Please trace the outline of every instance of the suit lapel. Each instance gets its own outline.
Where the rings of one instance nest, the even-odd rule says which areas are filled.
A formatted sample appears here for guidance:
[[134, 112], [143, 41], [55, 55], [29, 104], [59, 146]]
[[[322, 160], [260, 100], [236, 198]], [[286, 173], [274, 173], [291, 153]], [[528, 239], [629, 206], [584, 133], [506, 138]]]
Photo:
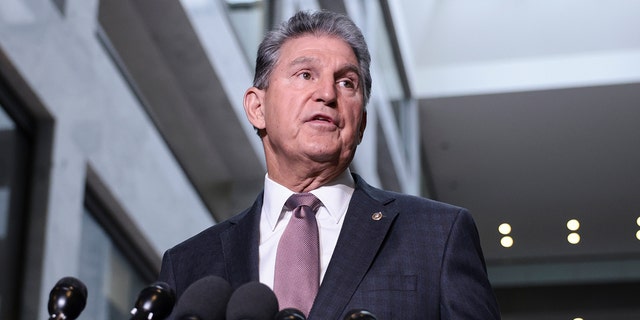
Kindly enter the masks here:
[[336, 247], [312, 309], [309, 316], [318, 319], [338, 319], [362, 280], [373, 261], [391, 225], [398, 213], [391, 198], [385, 198], [375, 199], [376, 190], [368, 186], [363, 180], [356, 176], [356, 189], [352, 197]]
[[228, 221], [234, 225], [220, 235], [228, 280], [232, 287], [235, 288], [245, 283], [259, 280], [259, 271], [258, 267], [259, 255], [259, 224], [262, 205], [262, 200], [263, 194], [261, 193], [256, 200], [251, 208]]

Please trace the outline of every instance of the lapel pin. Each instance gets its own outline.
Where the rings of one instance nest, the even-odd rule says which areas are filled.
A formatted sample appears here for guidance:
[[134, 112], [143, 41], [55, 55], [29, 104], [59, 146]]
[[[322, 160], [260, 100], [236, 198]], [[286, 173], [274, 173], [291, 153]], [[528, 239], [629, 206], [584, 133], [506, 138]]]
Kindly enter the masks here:
[[371, 220], [377, 221], [382, 219], [383, 215], [381, 212], [375, 212], [377, 213], [372, 214], [371, 218], [373, 219]]

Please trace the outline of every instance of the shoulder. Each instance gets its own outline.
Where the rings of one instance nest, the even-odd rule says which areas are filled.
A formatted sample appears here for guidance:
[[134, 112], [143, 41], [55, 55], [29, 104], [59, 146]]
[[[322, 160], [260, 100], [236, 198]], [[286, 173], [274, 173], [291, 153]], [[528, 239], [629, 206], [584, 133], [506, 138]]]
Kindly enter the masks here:
[[407, 212], [422, 213], [427, 212], [431, 214], [436, 214], [455, 215], [461, 213], [468, 213], [466, 209], [458, 206], [418, 196], [380, 189], [367, 184], [366, 181], [356, 174], [353, 175], [356, 182], [356, 190], [360, 190], [363, 192], [374, 201], [378, 201], [384, 205], [398, 208], [400, 211]]
[[253, 207], [247, 209], [240, 213], [226, 220], [209, 227], [185, 240], [171, 248], [167, 252], [173, 255], [198, 255], [203, 253], [201, 252], [209, 252], [217, 250], [221, 245], [221, 236], [234, 228], [239, 223], [246, 219], [250, 219], [250, 214]]
[[207, 228], [195, 235], [194, 235], [178, 244], [168, 250], [167, 253], [173, 256], [184, 256], [197, 255], [204, 251], [217, 247], [220, 241], [220, 234], [230, 227], [230, 223], [226, 221]]
[[455, 213], [463, 211], [466, 211], [466, 209], [458, 206], [447, 203], [442, 202], [427, 198], [411, 195], [405, 194], [389, 191], [382, 191], [389, 194], [389, 196], [394, 197], [395, 201], [401, 206], [411, 208], [418, 208], [427, 210], [431, 211], [447, 213]]

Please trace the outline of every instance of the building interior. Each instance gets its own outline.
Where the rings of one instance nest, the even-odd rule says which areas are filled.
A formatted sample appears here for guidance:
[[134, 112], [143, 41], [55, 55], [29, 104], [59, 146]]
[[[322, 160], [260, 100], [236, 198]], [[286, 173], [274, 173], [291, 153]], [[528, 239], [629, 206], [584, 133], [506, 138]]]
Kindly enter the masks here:
[[368, 107], [368, 128], [350, 169], [377, 187], [433, 199], [469, 209], [478, 227], [489, 276], [505, 320], [550, 320], [640, 319], [640, 259], [640, 2], [620, 0], [507, 1], [431, 0], [6, 0], [0, 1], [0, 288], [0, 319], [48, 319], [47, 303], [52, 286], [62, 277], [73, 276], [84, 281], [89, 290], [87, 305], [79, 319], [126, 319], [140, 290], [157, 278], [163, 251], [214, 224], [232, 217], [251, 204], [262, 189], [266, 170], [261, 142], [244, 114], [242, 96], [252, 83], [256, 49], [265, 32], [299, 10], [330, 10], [346, 14], [364, 31], [372, 56], [373, 89]]

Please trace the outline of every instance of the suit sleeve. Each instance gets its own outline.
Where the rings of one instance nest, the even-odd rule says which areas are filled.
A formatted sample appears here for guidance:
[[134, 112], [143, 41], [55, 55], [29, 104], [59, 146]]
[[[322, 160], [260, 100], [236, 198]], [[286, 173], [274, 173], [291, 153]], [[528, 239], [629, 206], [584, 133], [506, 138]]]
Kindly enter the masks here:
[[[171, 256], [168, 249], [163, 255], [160, 273], [158, 277], [158, 281], [166, 282], [176, 295], [176, 282], [174, 276], [173, 270], [173, 266], [171, 260]], [[165, 319], [168, 320], [174, 320], [174, 315], [172, 314]], [[175, 298], [177, 299], [177, 294]]]
[[157, 281], [161, 281], [167, 283], [171, 288], [175, 290], [175, 280], [173, 274], [173, 270], [171, 261], [169, 251], [166, 251], [163, 256], [162, 261], [160, 273]]
[[500, 319], [499, 308], [494, 293], [487, 276], [485, 263], [476, 226], [469, 212], [461, 208], [454, 221], [445, 246], [441, 280], [441, 319]]

